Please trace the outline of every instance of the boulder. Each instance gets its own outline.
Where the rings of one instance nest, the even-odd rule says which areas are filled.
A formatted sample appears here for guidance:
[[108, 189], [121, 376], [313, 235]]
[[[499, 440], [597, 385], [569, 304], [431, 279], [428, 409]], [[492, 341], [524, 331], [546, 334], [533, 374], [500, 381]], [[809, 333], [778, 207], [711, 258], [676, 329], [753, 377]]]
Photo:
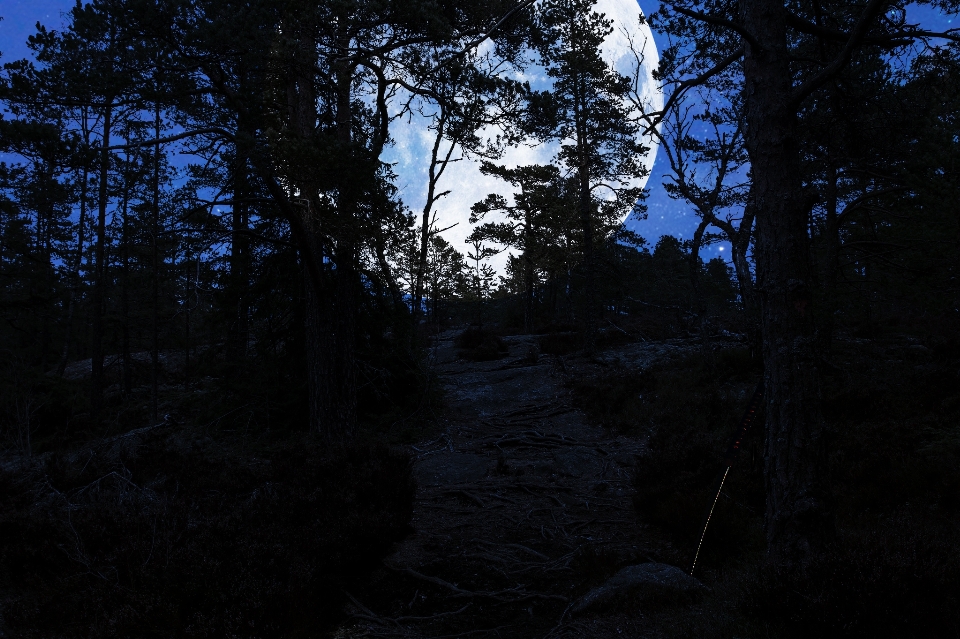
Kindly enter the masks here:
[[665, 605], [691, 603], [700, 599], [707, 590], [703, 584], [679, 568], [661, 563], [644, 563], [623, 568], [599, 587], [594, 588], [575, 603], [571, 611], [575, 615], [596, 611], [623, 610], [629, 607], [650, 603]]

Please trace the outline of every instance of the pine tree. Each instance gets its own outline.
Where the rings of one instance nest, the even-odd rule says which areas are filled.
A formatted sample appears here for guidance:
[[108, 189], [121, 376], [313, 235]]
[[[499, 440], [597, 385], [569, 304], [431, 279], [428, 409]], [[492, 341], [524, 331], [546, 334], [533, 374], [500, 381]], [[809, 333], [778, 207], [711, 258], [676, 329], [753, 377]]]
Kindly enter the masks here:
[[543, 262], [551, 248], [563, 249], [557, 242], [564, 234], [557, 223], [562, 216], [556, 214], [569, 203], [564, 200], [559, 169], [554, 166], [527, 166], [509, 169], [486, 162], [481, 165], [481, 172], [498, 177], [520, 190], [513, 194], [514, 204], [509, 204], [506, 198], [498, 194], [489, 194], [484, 201], [473, 204], [470, 222], [475, 223], [482, 220], [489, 213], [495, 212], [505, 215], [507, 222], [487, 222], [476, 228], [473, 234], [478, 238], [493, 241], [508, 248], [516, 248], [521, 252], [518, 257], [521, 283], [520, 293], [523, 301], [524, 328], [528, 333], [533, 330], [535, 288], [538, 271], [545, 267]]
[[540, 140], [559, 142], [558, 163], [577, 178], [579, 212], [586, 306], [583, 316], [589, 345], [593, 342], [598, 312], [594, 291], [596, 243], [602, 240], [611, 221], [620, 219], [627, 212], [639, 210], [640, 189], [630, 186], [632, 181], [645, 175], [647, 171], [641, 160], [645, 150], [640, 141], [639, 115], [629, 102], [630, 82], [616, 71], [601, 57], [600, 47], [604, 39], [612, 30], [611, 21], [593, 10], [592, 0], [548, 0], [540, 5], [538, 19], [539, 35], [535, 44], [540, 60], [554, 84], [549, 91], [533, 92], [530, 101], [529, 131]]

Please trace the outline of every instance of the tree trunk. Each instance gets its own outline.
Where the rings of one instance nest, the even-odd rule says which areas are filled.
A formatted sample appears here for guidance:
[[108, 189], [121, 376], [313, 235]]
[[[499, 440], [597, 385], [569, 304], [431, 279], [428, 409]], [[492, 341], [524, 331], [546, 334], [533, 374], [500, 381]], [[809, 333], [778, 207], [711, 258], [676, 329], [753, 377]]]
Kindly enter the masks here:
[[823, 311], [818, 333], [821, 348], [828, 352], [832, 347], [832, 340], [835, 327], [834, 317], [838, 307], [837, 288], [839, 272], [840, 236], [840, 224], [838, 212], [838, 173], [836, 165], [832, 162], [828, 165], [826, 191], [826, 217], [822, 241], [824, 265], [821, 271], [823, 299]]
[[592, 202], [588, 169], [584, 164], [580, 170], [580, 197], [579, 208], [583, 247], [584, 287], [586, 308], [584, 316], [585, 336], [585, 347], [591, 352], [596, 346], [597, 319], [596, 296], [594, 282], [594, 236]]
[[91, 379], [91, 416], [96, 420], [99, 416], [102, 405], [104, 378], [103, 329], [103, 318], [105, 291], [105, 227], [106, 211], [108, 200], [108, 186], [110, 155], [108, 149], [110, 144], [112, 109], [112, 99], [108, 98], [105, 102], [100, 167], [95, 257], [95, 281], [93, 301], [91, 359], [92, 364]]
[[428, 260], [429, 240], [430, 212], [426, 206], [422, 214], [419, 246], [415, 276], [414, 298], [412, 308], [413, 317], [418, 319], [421, 315], [424, 296], [425, 283]]
[[732, 248], [732, 258], [734, 269], [738, 282], [738, 287], [745, 313], [752, 320], [758, 308], [758, 301], [750, 268], [745, 251], [741, 248], [735, 245]]
[[747, 201], [741, 223], [736, 232], [730, 236], [732, 258], [747, 324], [747, 336], [753, 358], [760, 357], [762, 352], [762, 337], [759, 322], [759, 311], [760, 303], [747, 256], [754, 230], [754, 222], [756, 209], [752, 201]]
[[334, 307], [336, 311], [334, 318], [336, 329], [336, 339], [333, 344], [336, 353], [335, 400], [332, 407], [331, 413], [336, 421], [336, 435], [344, 439], [349, 439], [354, 435], [357, 421], [357, 394], [355, 348], [356, 342], [359, 300], [358, 296], [360, 285], [356, 268], [357, 254], [352, 242], [338, 250], [338, 271], [335, 278], [337, 303]]
[[[191, 324], [191, 310], [190, 306], [192, 293], [191, 282], [191, 257], [188, 237], [187, 249], [185, 257], [185, 280], [184, 313], [185, 317], [184, 326], [184, 388], [189, 388], [190, 376]], [[197, 259], [199, 271], [199, 256]]]
[[704, 235], [710, 220], [703, 218], [698, 226], [692, 239], [691, 252], [689, 259], [690, 277], [694, 295], [694, 306], [698, 321], [698, 329], [701, 341], [701, 346], [706, 350], [709, 339], [708, 330], [707, 305], [702, 291], [701, 282], [702, 261], [699, 255]]
[[132, 368], [130, 342], [129, 259], [129, 230], [128, 215], [130, 191], [130, 151], [127, 151], [127, 156], [124, 163], [123, 188], [121, 207], [121, 222], [122, 226], [121, 239], [121, 320], [122, 384], [123, 392], [128, 398], [132, 392]]
[[584, 275], [584, 286], [586, 311], [584, 316], [585, 346], [588, 352], [592, 352], [596, 344], [597, 320], [596, 297], [594, 283], [594, 221], [590, 170], [588, 159], [590, 141], [587, 134], [587, 117], [584, 111], [584, 80], [578, 71], [574, 83], [576, 87], [573, 103], [573, 117], [575, 129], [578, 167], [579, 212], [583, 246], [582, 252]]
[[[334, 331], [329, 333], [331, 350], [334, 354], [335, 373], [332, 402], [328, 427], [335, 436], [344, 439], [352, 437], [356, 428], [357, 402], [355, 347], [359, 305], [358, 248], [358, 234], [357, 203], [359, 198], [358, 182], [364, 182], [363, 177], [352, 171], [341, 171], [338, 176], [338, 193], [337, 208], [339, 237], [336, 242], [335, 303], [331, 306]], [[352, 137], [353, 117], [353, 67], [345, 64], [337, 70], [337, 98], [336, 123], [339, 144], [346, 154], [353, 159], [354, 170], [359, 166], [358, 150]]]
[[422, 214], [420, 233], [419, 251], [416, 271], [413, 310], [414, 321], [416, 322], [420, 316], [424, 290], [424, 282], [427, 268], [431, 217], [433, 206], [437, 200], [436, 189], [438, 180], [451, 156], [455, 144], [451, 143], [451, 147], [438, 173], [439, 156], [439, 150], [444, 137], [447, 113], [446, 108], [441, 106], [441, 116], [437, 123], [437, 128], [431, 153], [431, 159], [428, 169], [428, 191]]
[[[55, 283], [57, 279], [56, 272], [52, 262], [52, 228], [54, 216], [54, 203], [48, 192], [38, 204], [37, 218], [38, 244], [38, 253], [42, 256], [43, 272], [42, 296], [46, 297], [56, 289]], [[41, 316], [40, 347], [40, 355], [39, 362], [40, 370], [46, 372], [46, 362], [51, 340], [50, 313], [43, 312]], [[46, 160], [44, 164], [44, 182], [50, 185], [53, 181], [54, 166], [50, 160]], [[45, 222], [41, 224], [41, 218], [45, 216]]]
[[761, 303], [761, 321], [767, 394], [766, 409], [765, 478], [766, 488], [766, 531], [770, 561], [790, 568], [807, 563], [832, 535], [833, 525], [829, 496], [824, 476], [825, 454], [818, 374], [815, 357], [813, 321], [810, 305], [811, 274], [806, 215], [801, 192], [799, 155], [796, 137], [796, 108], [789, 102], [793, 83], [787, 50], [786, 15], [782, 0], [741, 0], [742, 24], [758, 38], [758, 46], [747, 44], [744, 62], [747, 132], [745, 141], [750, 156], [757, 224], [756, 260]]
[[523, 229], [523, 243], [524, 249], [521, 257], [523, 266], [523, 280], [524, 290], [523, 294], [524, 322], [524, 332], [530, 335], [533, 331], [534, 287], [534, 262], [530, 247], [532, 234], [529, 213], [527, 213], [525, 217]]
[[[346, 278], [337, 272], [340, 268], [328, 263], [324, 269], [324, 286], [319, 292], [315, 286], [306, 285], [305, 328], [308, 380], [309, 415], [312, 427], [331, 444], [342, 442], [352, 436], [356, 421], [356, 393], [353, 351], [348, 345], [355, 335], [338, 315], [342, 312], [346, 315], [351, 293], [344, 285]], [[316, 246], [314, 255], [323, 255], [320, 247]]]
[[[330, 443], [342, 442], [352, 437], [355, 431], [357, 406], [355, 356], [356, 323], [358, 318], [357, 290], [359, 286], [356, 265], [356, 181], [355, 168], [349, 165], [354, 154], [351, 134], [352, 116], [351, 91], [353, 69], [343, 65], [337, 72], [337, 126], [338, 140], [347, 165], [341, 168], [336, 179], [337, 195], [337, 218], [327, 230], [321, 228], [317, 206], [307, 208], [304, 221], [311, 246], [309, 253], [301, 251], [302, 260], [317, 259], [323, 282], [307, 288], [305, 330], [308, 376], [309, 409], [311, 426]], [[301, 139], [311, 140], [316, 114], [310, 75], [292, 79], [290, 90], [293, 122]], [[300, 192], [315, 193], [317, 189], [303, 184]], [[334, 246], [328, 246], [327, 236], [333, 236]]]
[[[152, 291], [152, 351], [151, 355], [152, 365], [152, 415], [154, 424], [158, 423], [159, 403], [159, 299], [160, 264], [159, 247], [160, 221], [160, 189], [159, 185], [160, 173], [160, 145], [158, 141], [154, 146], [152, 238], [152, 260], [153, 264]], [[155, 102], [154, 109], [154, 130], [155, 140], [159, 140], [161, 131], [160, 107], [159, 102]]]
[[[81, 171], [80, 206], [78, 221], [77, 242], [76, 256], [71, 275], [71, 284], [68, 296], [68, 306], [63, 346], [59, 363], [57, 369], [57, 376], [62, 378], [68, 361], [73, 332], [73, 321], [82, 283], [80, 273], [83, 260], [84, 236], [87, 202], [87, 190], [89, 174], [89, 166], [85, 160]], [[85, 108], [82, 112], [82, 128], [84, 136], [84, 151], [88, 150], [90, 133], [87, 124], [87, 114]]]
[[[329, 314], [330, 296], [327, 290], [329, 286], [318, 292], [318, 287], [311, 284], [309, 274], [304, 272], [305, 285], [304, 324], [308, 390], [308, 411], [311, 428], [321, 435], [333, 439], [331, 430], [336, 424], [330, 424], [329, 418], [331, 401], [330, 392], [335, 383], [333, 379], [335, 372], [330, 351], [326, 349], [327, 345], [323, 335], [331, 333]], [[324, 280], [329, 280], [329, 274], [324, 271]], [[308, 259], [304, 254], [300, 259]], [[322, 255], [318, 250], [317, 254]]]
[[240, 361], [245, 357], [249, 336], [249, 304], [248, 299], [249, 277], [249, 240], [247, 233], [249, 216], [247, 202], [250, 192], [246, 151], [242, 141], [245, 125], [244, 117], [241, 117], [238, 126], [238, 139], [235, 145], [235, 156], [233, 179], [232, 232], [230, 254], [230, 280], [227, 305], [230, 319], [227, 339], [228, 343], [227, 354], [232, 361]]
[[[395, 337], [400, 338], [408, 329], [408, 310], [403, 298], [403, 294], [394, 276], [393, 271], [386, 256], [386, 239], [381, 226], [376, 224], [373, 230], [377, 262], [391, 297], [394, 317], [393, 328]], [[414, 305], [414, 315], [419, 316], [419, 307]], [[422, 300], [422, 281], [420, 287]]]

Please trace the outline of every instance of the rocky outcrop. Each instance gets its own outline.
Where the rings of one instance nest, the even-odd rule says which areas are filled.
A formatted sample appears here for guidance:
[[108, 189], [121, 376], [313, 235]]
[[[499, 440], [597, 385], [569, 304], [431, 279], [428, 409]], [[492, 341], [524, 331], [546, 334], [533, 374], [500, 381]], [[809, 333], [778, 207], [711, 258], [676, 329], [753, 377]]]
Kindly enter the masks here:
[[701, 582], [676, 567], [660, 563], [644, 563], [623, 568], [599, 587], [594, 588], [575, 603], [571, 611], [574, 615], [598, 611], [622, 610], [647, 603], [668, 604], [691, 603], [701, 598], [707, 589]]

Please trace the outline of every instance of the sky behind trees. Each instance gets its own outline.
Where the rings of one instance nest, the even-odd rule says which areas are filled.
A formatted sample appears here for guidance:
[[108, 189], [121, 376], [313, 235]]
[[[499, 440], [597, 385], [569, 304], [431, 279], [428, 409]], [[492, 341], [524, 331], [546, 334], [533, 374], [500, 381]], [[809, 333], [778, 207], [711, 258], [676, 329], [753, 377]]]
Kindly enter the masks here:
[[[0, 63], [31, 56], [26, 44], [27, 38], [36, 32], [35, 26], [38, 21], [48, 28], [55, 29], [62, 24], [62, 14], [73, 6], [72, 0], [8, 0], [0, 13], [4, 19], [0, 24]], [[628, 228], [637, 232], [653, 245], [662, 234], [672, 234], [689, 240], [696, 226], [696, 217], [686, 203], [673, 201], [662, 188], [663, 161], [658, 159], [648, 184], [649, 194], [647, 201], [649, 211], [647, 220], [637, 220], [631, 217], [628, 221]], [[644, 15], [649, 15], [659, 6], [659, 2], [640, 2]], [[705, 251], [705, 257], [711, 257], [718, 254], [718, 244]]]
[[[646, 220], [637, 220], [631, 216], [627, 221], [627, 228], [638, 233], [652, 245], [663, 234], [673, 235], [683, 239], [690, 239], [697, 225], [697, 218], [688, 203], [671, 199], [662, 185], [666, 162], [659, 152], [647, 185], [648, 191], [647, 203], [648, 216]], [[58, 28], [62, 21], [61, 14], [73, 6], [72, 0], [7, 0], [0, 14], [4, 19], [0, 22], [0, 63], [31, 56], [26, 44], [28, 37], [36, 32], [35, 26], [38, 21], [48, 28]], [[921, 23], [925, 28], [938, 31], [953, 28], [953, 19], [930, 7], [912, 8], [908, 21]], [[706, 259], [719, 255], [730, 254], [725, 242], [705, 247], [702, 253]], [[640, 3], [644, 15], [650, 15], [659, 8], [659, 0], [649, 0]], [[660, 49], [662, 35], [654, 31], [654, 37]]]

